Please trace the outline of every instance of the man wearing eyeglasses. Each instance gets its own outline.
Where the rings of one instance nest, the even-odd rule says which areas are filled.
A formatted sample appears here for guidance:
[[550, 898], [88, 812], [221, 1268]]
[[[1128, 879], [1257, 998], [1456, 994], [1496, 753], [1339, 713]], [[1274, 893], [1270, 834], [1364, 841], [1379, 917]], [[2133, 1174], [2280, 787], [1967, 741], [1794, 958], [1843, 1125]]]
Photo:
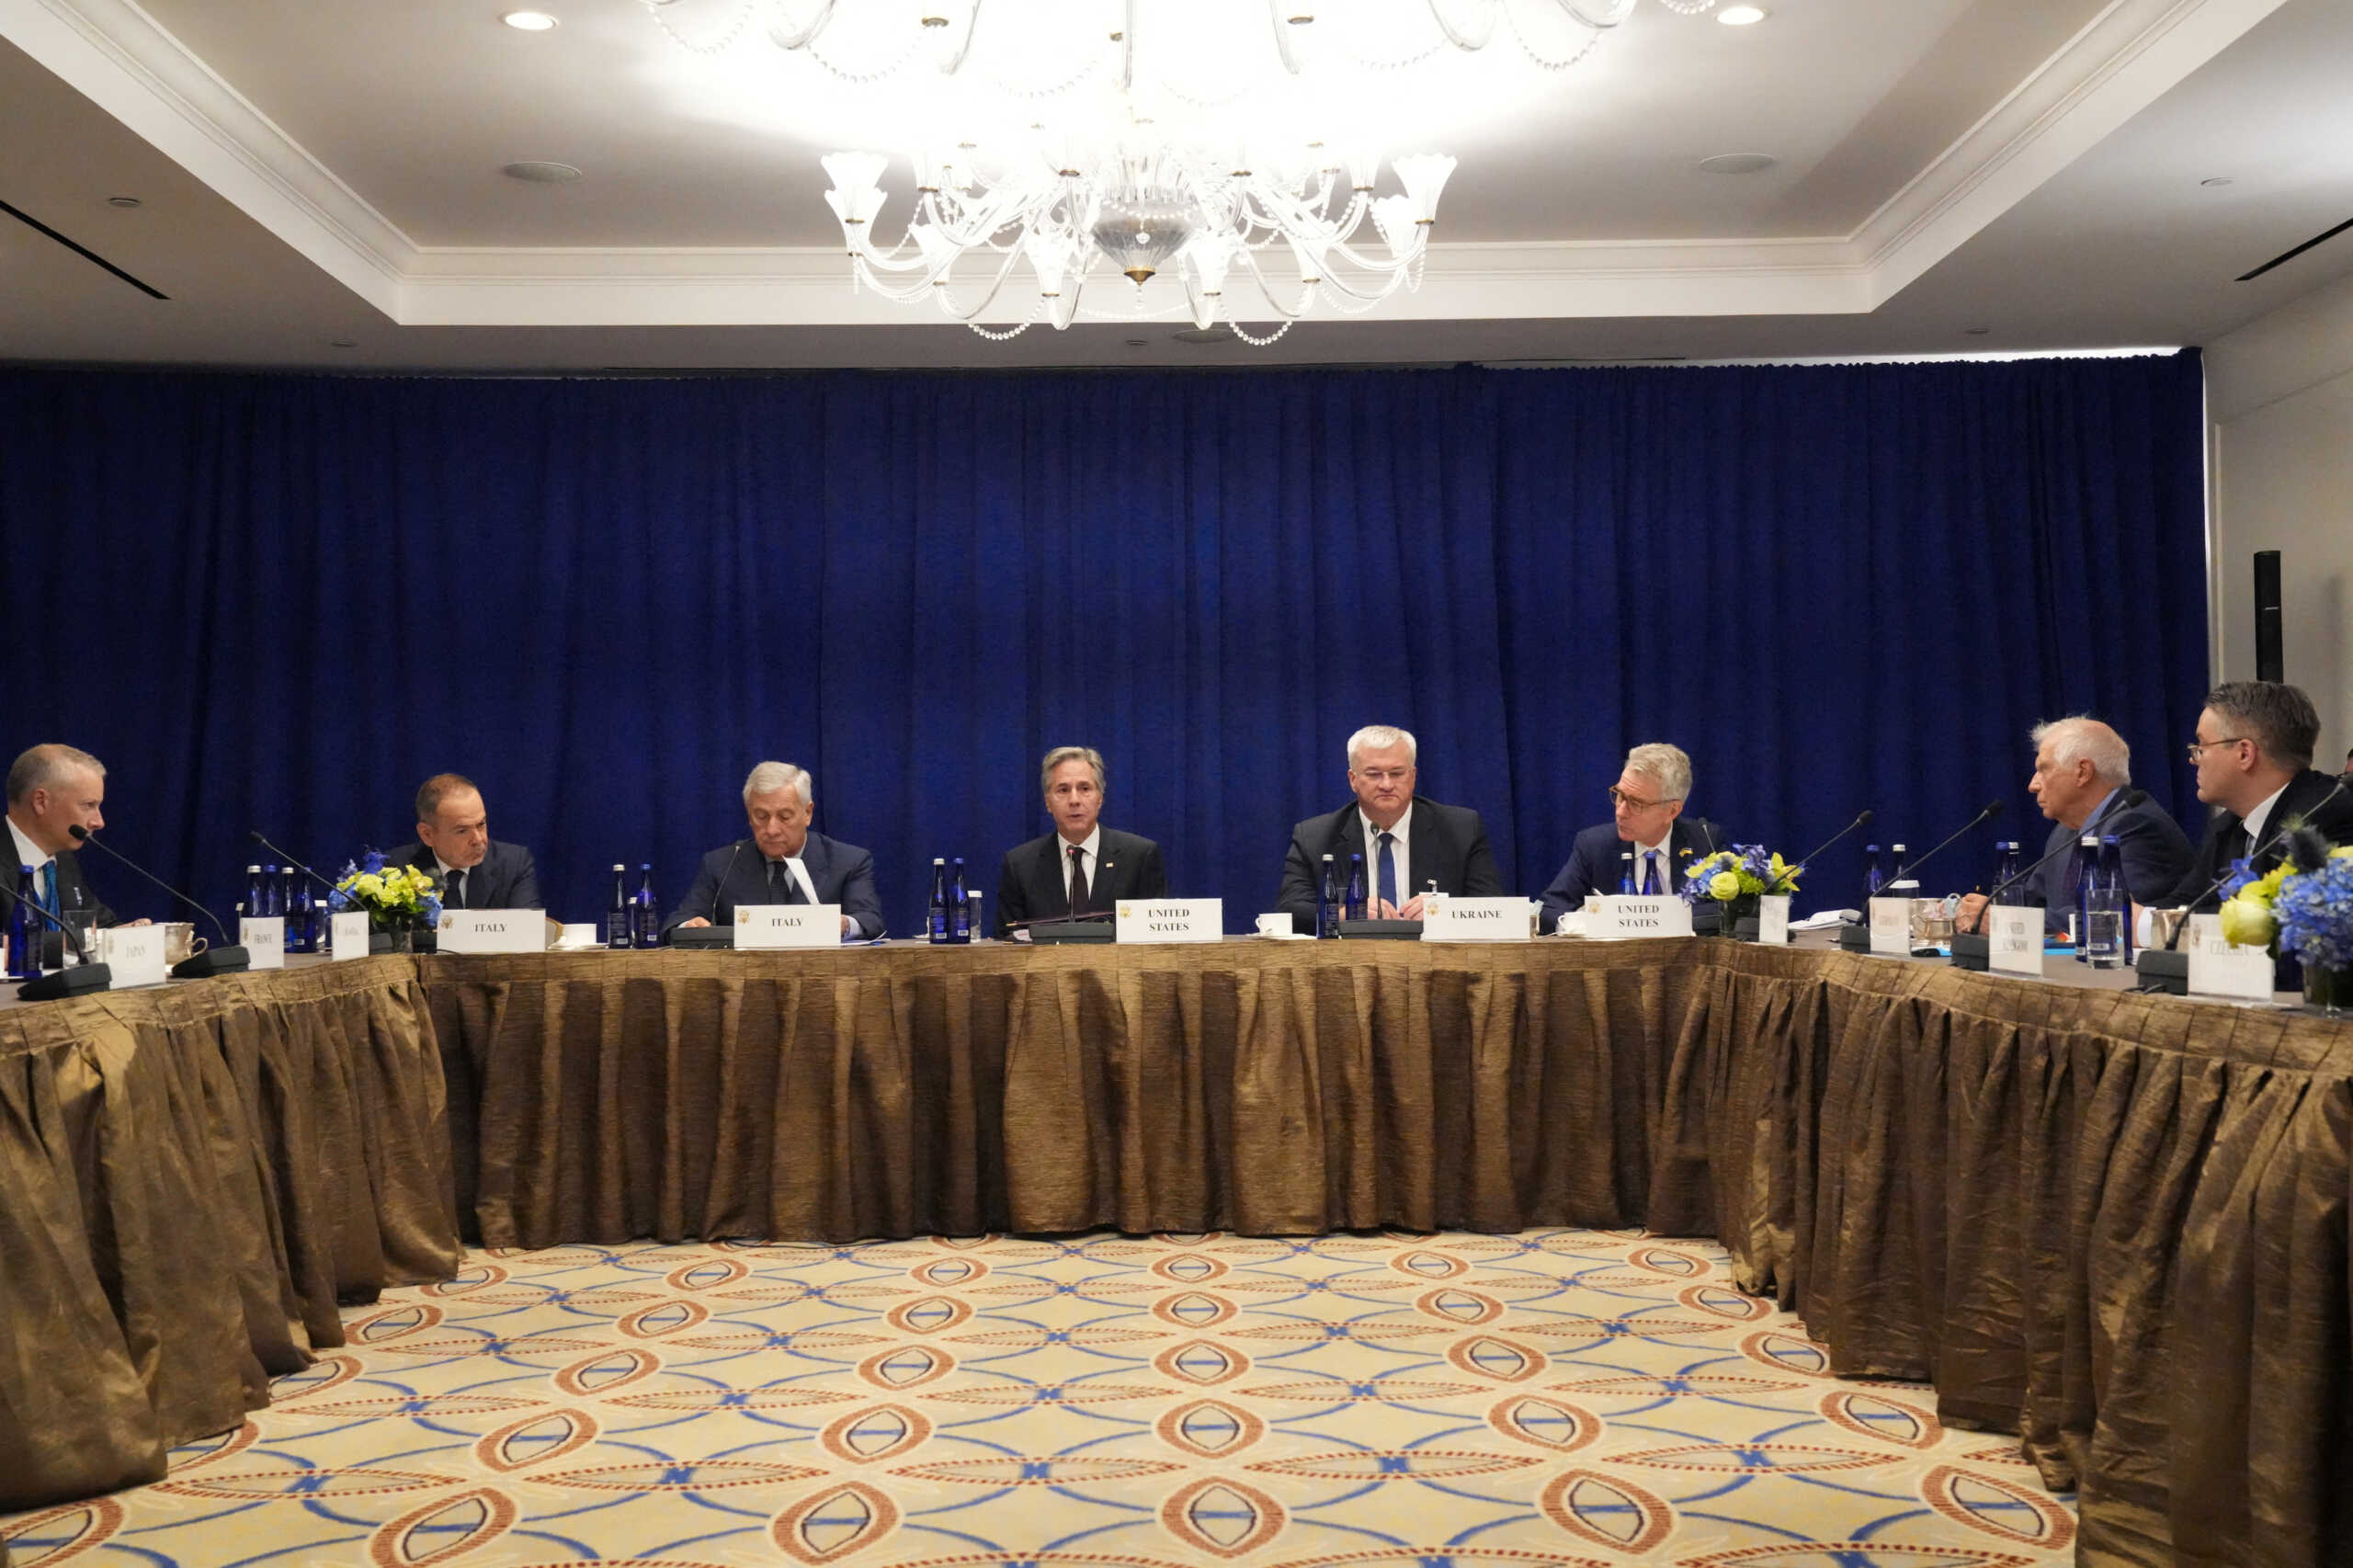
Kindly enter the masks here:
[[1704, 818], [1685, 818], [1684, 808], [1691, 785], [1691, 759], [1678, 747], [1663, 742], [1634, 745], [1627, 755], [1620, 778], [1608, 790], [1614, 820], [1579, 832], [1567, 863], [1540, 896], [1542, 929], [1552, 930], [1561, 915], [1578, 908], [1591, 896], [1619, 892], [1626, 863], [1620, 857], [1631, 852], [1635, 891], [1671, 893], [1681, 888], [1688, 864], [1727, 846], [1727, 835]]
[[[2219, 896], [2209, 891], [2237, 858], [2247, 857], [2282, 824], [2302, 823], [2319, 829], [2333, 844], [2353, 839], [2353, 789], [2310, 766], [2321, 725], [2310, 697], [2296, 687], [2276, 682], [2243, 681], [2222, 684], [2208, 694], [2188, 756], [2197, 769], [2197, 798], [2218, 808], [2185, 877], [2167, 902], [2208, 912], [2219, 906]], [[2256, 871], [2268, 870], [2283, 857], [2276, 839], [2253, 859]]]
[[1296, 824], [1283, 870], [1276, 908], [1292, 916], [1296, 931], [1313, 934], [1316, 927], [1317, 892], [1323, 856], [1332, 855], [1338, 879], [1346, 881], [1352, 853], [1365, 855], [1369, 912], [1380, 918], [1421, 919], [1429, 888], [1452, 896], [1495, 897], [1505, 891], [1478, 812], [1426, 800], [1415, 794], [1417, 744], [1412, 733], [1392, 726], [1372, 724], [1357, 732], [1347, 742], [1348, 779], [1357, 800], [1349, 807]]

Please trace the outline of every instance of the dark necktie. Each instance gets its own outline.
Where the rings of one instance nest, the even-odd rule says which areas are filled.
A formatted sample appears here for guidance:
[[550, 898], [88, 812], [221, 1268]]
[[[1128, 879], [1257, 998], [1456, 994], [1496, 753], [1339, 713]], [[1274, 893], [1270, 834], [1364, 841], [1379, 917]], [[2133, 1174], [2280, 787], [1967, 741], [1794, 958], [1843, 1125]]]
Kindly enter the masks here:
[[2226, 847], [2226, 862], [2248, 857], [2253, 849], [2253, 839], [2245, 824], [2243, 821], [2231, 830]]
[[446, 908], [460, 910], [466, 908], [465, 892], [466, 870], [453, 868], [449, 873], [444, 903]]
[[1070, 846], [1068, 851], [1070, 871], [1068, 893], [1070, 914], [1075, 916], [1088, 913], [1089, 888], [1084, 867], [1084, 848], [1078, 846]]
[[1379, 835], [1377, 858], [1377, 896], [1384, 903], [1394, 909], [1398, 903], [1393, 852], [1394, 834], [1385, 829]]

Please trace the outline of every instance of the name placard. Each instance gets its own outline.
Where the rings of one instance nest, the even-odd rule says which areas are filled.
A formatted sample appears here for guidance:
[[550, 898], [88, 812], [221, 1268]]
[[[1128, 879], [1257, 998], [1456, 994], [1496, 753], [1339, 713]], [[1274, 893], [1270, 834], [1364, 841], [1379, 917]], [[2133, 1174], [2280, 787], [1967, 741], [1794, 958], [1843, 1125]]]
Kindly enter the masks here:
[[1787, 945], [1789, 937], [1791, 895], [1786, 894], [1763, 895], [1758, 899], [1759, 943], [1766, 945]]
[[115, 927], [95, 932], [96, 960], [108, 965], [113, 974], [112, 985], [115, 990], [163, 983], [167, 977], [165, 952], [165, 931], [161, 926]]
[[334, 913], [331, 917], [331, 958], [337, 961], [368, 958], [371, 952], [369, 918], [363, 910], [346, 913]]
[[2219, 915], [2202, 914], [2189, 915], [2188, 991], [2196, 994], [2268, 1001], [2272, 997], [2275, 977], [2274, 961], [2266, 949], [2234, 945], [2222, 937]]
[[1537, 903], [1525, 898], [1445, 896], [1426, 901], [1421, 938], [1426, 941], [1488, 941], [1526, 940], [1534, 937]]
[[1910, 957], [1912, 949], [1910, 913], [1912, 901], [1907, 897], [1875, 897], [1869, 900], [1870, 951], [1885, 956]]
[[841, 905], [834, 904], [738, 904], [733, 913], [736, 950], [767, 950], [838, 947], [842, 941]]
[[1992, 970], [2038, 976], [2044, 972], [2045, 939], [2045, 911], [2036, 907], [1995, 905], [1985, 910], [1985, 929], [1988, 940], [1988, 963]]
[[1119, 901], [1115, 906], [1115, 941], [1121, 943], [1215, 942], [1223, 939], [1222, 899], [1188, 900]]
[[1589, 914], [1586, 929], [1588, 939], [1609, 940], [1663, 937], [1688, 937], [1693, 935], [1690, 907], [1680, 896], [1608, 895], [1588, 900], [1586, 907]]
[[438, 928], [437, 940], [439, 952], [454, 954], [506, 954], [545, 951], [546, 946], [546, 919], [541, 911], [532, 909], [443, 911]]
[[260, 917], [248, 915], [240, 918], [240, 943], [247, 949], [249, 955], [249, 968], [254, 970], [282, 969], [285, 961], [283, 916]]

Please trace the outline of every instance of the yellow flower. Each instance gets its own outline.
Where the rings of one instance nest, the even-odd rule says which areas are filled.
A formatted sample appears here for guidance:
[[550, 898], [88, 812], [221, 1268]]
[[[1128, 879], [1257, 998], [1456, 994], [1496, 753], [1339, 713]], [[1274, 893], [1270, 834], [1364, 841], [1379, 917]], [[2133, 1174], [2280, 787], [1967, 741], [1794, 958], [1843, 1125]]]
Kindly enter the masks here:
[[2268, 947], [2276, 933], [2276, 924], [2267, 901], [2249, 900], [2244, 893], [2221, 904], [2221, 928], [2225, 940], [2241, 946]]
[[1721, 870], [1712, 874], [1708, 884], [1710, 894], [1717, 900], [1728, 902], [1737, 897], [1742, 891], [1741, 880], [1737, 874], [1731, 870]]

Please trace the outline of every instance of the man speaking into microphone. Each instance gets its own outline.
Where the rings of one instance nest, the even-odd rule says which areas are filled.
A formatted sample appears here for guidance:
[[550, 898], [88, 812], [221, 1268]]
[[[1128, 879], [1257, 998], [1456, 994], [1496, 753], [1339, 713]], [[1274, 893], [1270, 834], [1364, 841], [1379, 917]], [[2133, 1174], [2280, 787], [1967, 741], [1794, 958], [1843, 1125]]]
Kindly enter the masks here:
[[1050, 750], [1040, 766], [1041, 790], [1055, 830], [1006, 852], [1000, 867], [996, 933], [1002, 939], [1033, 923], [1064, 917], [1108, 917], [1118, 900], [1166, 898], [1167, 881], [1159, 846], [1149, 839], [1099, 825], [1107, 785], [1106, 766], [1100, 754], [1091, 747], [1066, 745]]
[[[94, 756], [69, 745], [52, 743], [31, 746], [16, 758], [6, 776], [6, 814], [14, 859], [0, 876], [0, 925], [13, 913], [20, 867], [33, 871], [32, 894], [54, 915], [70, 910], [90, 910], [98, 927], [124, 923], [89, 889], [73, 849], [74, 826], [94, 832], [104, 827], [105, 767]], [[56, 965], [63, 944], [57, 926], [41, 921], [45, 928], [44, 964]]]
[[752, 835], [706, 854], [688, 893], [665, 926], [665, 932], [733, 923], [734, 907], [796, 903], [838, 905], [845, 939], [872, 939], [883, 936], [885, 928], [870, 852], [813, 832], [813, 783], [809, 772], [787, 762], [764, 761], [750, 770], [742, 791]]

